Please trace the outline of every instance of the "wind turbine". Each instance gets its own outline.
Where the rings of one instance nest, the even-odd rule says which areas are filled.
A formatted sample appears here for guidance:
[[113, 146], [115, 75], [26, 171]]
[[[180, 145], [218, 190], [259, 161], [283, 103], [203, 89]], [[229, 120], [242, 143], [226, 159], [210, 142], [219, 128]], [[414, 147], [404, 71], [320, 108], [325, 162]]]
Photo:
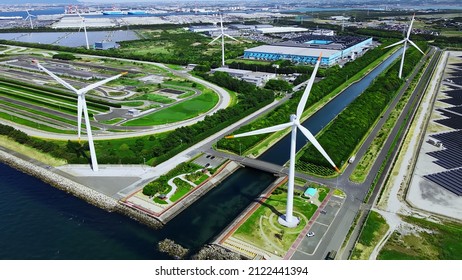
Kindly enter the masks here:
[[86, 42], [86, 48], [89, 49], [90, 49], [89, 44], [87, 33], [85, 21], [85, 18], [80, 15], [81, 14], [77, 12], [77, 13], [81, 20], [81, 25], [78, 32], [80, 32], [80, 31], [83, 26]]
[[85, 98], [85, 94], [89, 91], [107, 83], [118, 78], [127, 73], [128, 72], [124, 72], [118, 75], [97, 82], [93, 84], [87, 86], [78, 90], [68, 83], [41, 65], [37, 60], [33, 60], [33, 63], [37, 65], [37, 67], [46, 73], [58, 82], [68, 89], [76, 93], [77, 95], [77, 106], [78, 110], [77, 114], [78, 128], [78, 138], [80, 143], [81, 128], [81, 124], [82, 110], [84, 115], [86, 128], [90, 151], [92, 166], [93, 171], [98, 171], [98, 165], [92, 136], [91, 127], [88, 111]]
[[27, 17], [23, 20], [25, 20], [29, 19], [31, 27], [31, 29], [34, 29], [32, 19], [32, 17], [37, 17], [34, 15], [30, 14], [28, 10], [26, 10], [27, 14]]
[[218, 36], [208, 44], [212, 44], [213, 43], [220, 38], [222, 39], [222, 66], [225, 66], [225, 62], [224, 45], [224, 37], [227, 37], [235, 41], [239, 42], [240, 41], [236, 39], [229, 35], [224, 33], [223, 26], [223, 19], [221, 14], [220, 13], [220, 18], [221, 34]]
[[409, 28], [407, 32], [407, 36], [402, 40], [389, 46], [385, 47], [385, 49], [388, 48], [404, 43], [402, 57], [400, 65], [399, 74], [398, 76], [401, 80], [402, 76], [402, 73], [405, 55], [406, 50], [408, 42], [417, 49], [423, 54], [425, 53], [413, 42], [409, 39], [412, 28], [412, 23], [413, 25], [415, 15], [413, 15]]
[[311, 77], [299, 103], [297, 109], [296, 114], [292, 114], [290, 117], [290, 122], [274, 126], [240, 134], [232, 136], [228, 136], [225, 138], [235, 138], [262, 134], [279, 131], [291, 127], [290, 165], [289, 170], [288, 193], [286, 209], [286, 214], [279, 217], [279, 223], [287, 227], [295, 227], [299, 223], [299, 219], [293, 216], [293, 202], [294, 184], [295, 164], [296, 140], [297, 128], [301, 130], [301, 131], [323, 156], [333, 166], [337, 172], [340, 172], [334, 163], [309, 130], [304, 127], [300, 124], [300, 118], [303, 112], [319, 66], [322, 54], [318, 59]]

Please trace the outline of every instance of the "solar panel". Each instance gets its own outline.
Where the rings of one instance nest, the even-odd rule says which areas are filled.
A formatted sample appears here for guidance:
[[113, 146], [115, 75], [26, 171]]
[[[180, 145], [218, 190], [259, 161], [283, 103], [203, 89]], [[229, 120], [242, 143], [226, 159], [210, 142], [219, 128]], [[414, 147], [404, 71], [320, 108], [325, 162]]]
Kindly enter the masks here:
[[427, 175], [424, 176], [425, 178], [430, 180], [451, 192], [459, 196], [462, 196], [462, 169], [457, 169], [455, 170], [448, 171]]

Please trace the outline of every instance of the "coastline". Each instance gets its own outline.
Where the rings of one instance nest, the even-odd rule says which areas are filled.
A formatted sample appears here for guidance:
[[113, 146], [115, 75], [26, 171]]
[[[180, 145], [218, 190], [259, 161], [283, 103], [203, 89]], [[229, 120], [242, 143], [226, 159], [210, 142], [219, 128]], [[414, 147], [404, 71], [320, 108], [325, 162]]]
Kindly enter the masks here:
[[162, 227], [162, 223], [146, 214], [137, 211], [119, 203], [116, 199], [112, 198], [71, 180], [21, 158], [20, 158], [0, 149], [0, 162], [4, 163], [9, 166], [29, 175], [35, 177], [56, 188], [71, 194], [80, 199], [99, 208], [109, 212], [117, 212], [129, 217], [154, 229], [158, 229]]

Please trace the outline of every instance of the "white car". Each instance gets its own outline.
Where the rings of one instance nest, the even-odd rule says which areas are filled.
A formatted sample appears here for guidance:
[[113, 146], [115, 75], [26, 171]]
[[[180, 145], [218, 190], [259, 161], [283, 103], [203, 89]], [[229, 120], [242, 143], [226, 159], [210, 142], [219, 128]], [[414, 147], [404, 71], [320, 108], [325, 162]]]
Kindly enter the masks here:
[[315, 236], [315, 233], [311, 231], [312, 232], [308, 232], [306, 235], [307, 237], [311, 237]]

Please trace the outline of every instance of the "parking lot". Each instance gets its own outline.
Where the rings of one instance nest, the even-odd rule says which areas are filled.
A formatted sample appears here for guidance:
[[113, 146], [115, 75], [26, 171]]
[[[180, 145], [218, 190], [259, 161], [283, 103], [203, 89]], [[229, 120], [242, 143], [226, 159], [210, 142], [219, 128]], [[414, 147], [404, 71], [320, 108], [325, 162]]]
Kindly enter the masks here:
[[324, 208], [320, 210], [320, 214], [310, 228], [309, 232], [314, 232], [315, 236], [309, 237], [305, 236], [296, 251], [293, 255], [291, 259], [299, 260], [306, 259], [306, 255], [313, 255], [315, 252], [320, 242], [329, 228], [332, 222], [339, 211], [343, 203], [344, 199], [338, 197], [332, 196]]

